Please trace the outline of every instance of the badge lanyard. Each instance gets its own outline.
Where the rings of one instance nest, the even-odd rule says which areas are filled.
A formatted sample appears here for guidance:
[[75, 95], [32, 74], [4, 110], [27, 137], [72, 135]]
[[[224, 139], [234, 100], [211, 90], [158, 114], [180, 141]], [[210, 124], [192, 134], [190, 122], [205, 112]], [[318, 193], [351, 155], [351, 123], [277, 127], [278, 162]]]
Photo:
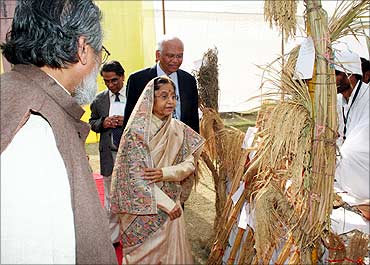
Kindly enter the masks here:
[[344, 140], [346, 139], [347, 123], [349, 115], [350, 110], [353, 105], [360, 90], [362, 83], [362, 81], [359, 81], [358, 87], [354, 95], [353, 99], [349, 108], [347, 112], [347, 115], [344, 114], [344, 108], [342, 105], [342, 113], [344, 122], [343, 139]]

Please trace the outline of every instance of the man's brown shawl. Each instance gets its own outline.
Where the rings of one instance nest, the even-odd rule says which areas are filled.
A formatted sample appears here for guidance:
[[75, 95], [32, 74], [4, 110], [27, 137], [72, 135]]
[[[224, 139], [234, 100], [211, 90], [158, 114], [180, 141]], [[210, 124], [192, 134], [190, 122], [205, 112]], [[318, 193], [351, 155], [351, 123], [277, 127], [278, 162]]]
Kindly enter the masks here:
[[2, 75], [0, 80], [1, 88], [1, 100], [0, 104], [1, 112], [1, 153], [6, 149], [19, 129], [26, 123], [31, 113], [40, 115], [46, 119], [52, 128], [58, 148], [66, 167], [71, 190], [71, 202], [73, 209], [76, 240], [76, 264], [117, 264], [115, 253], [110, 240], [110, 233], [104, 211], [101, 206], [92, 174], [85, 151], [85, 140], [89, 132], [89, 125], [80, 120], [84, 111], [71, 96], [66, 93], [52, 78], [35, 66], [23, 65], [16, 65], [13, 70]]

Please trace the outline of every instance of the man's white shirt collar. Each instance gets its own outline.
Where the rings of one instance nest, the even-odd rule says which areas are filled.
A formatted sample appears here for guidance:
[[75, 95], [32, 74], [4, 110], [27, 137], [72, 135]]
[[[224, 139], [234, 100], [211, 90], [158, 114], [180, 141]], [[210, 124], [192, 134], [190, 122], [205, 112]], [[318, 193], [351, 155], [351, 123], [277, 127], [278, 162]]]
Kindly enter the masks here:
[[168, 75], [164, 72], [160, 66], [159, 61], [156, 66], [157, 72], [157, 76], [161, 76], [164, 75], [169, 77], [173, 80], [176, 79], [177, 81], [177, 72], [174, 72], [169, 75]]
[[[126, 97], [125, 96], [125, 92], [124, 94], [125, 89], [125, 85], [123, 85], [123, 86], [119, 92], [118, 91], [119, 95], [120, 96]], [[112, 97], [116, 95], [112, 92], [112, 91], [108, 89], [109, 96]]]
[[48, 76], [52, 78], [59, 86], [63, 88], [63, 89], [67, 94], [71, 95], [71, 94], [58, 80], [49, 74], [45, 72]]

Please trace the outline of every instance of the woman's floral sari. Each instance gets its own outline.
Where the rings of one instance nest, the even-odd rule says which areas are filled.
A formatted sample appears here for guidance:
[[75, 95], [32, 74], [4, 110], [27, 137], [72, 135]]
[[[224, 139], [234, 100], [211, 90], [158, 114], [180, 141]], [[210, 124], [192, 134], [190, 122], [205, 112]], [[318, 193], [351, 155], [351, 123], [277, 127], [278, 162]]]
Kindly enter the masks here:
[[[173, 165], [177, 165], [185, 160], [188, 156], [193, 155], [196, 160], [199, 156], [204, 140], [203, 138], [189, 127], [181, 122], [170, 117], [165, 122], [156, 134], [150, 139], [150, 130], [153, 117], [152, 110], [154, 102], [154, 87], [152, 79], [147, 85], [137, 103], [121, 139], [112, 177], [111, 196], [111, 210], [122, 215], [121, 222], [122, 238], [125, 254], [139, 252], [140, 258], [127, 261], [132, 263], [159, 262], [173, 262], [177, 263], [190, 262], [190, 259], [178, 259], [174, 257], [170, 259], [163, 259], [168, 253], [157, 254], [153, 255], [145, 252], [151, 252], [153, 247], [157, 247], [163, 251], [163, 244], [168, 243], [168, 238], [164, 233], [163, 229], [180, 230], [179, 238], [184, 242], [179, 242], [179, 246], [186, 247], [183, 223], [183, 215], [177, 220], [170, 221], [167, 214], [158, 208], [153, 188], [156, 184], [163, 192], [175, 202], [184, 202], [189, 196], [193, 181], [194, 173], [181, 182], [164, 182], [149, 184], [143, 177], [144, 168], [151, 167], [156, 167], [160, 168]], [[152, 240], [148, 249], [141, 253], [141, 248], [145, 242]], [[161, 243], [157, 244], [158, 238], [162, 238]], [[179, 257], [182, 253], [174, 253]], [[170, 231], [173, 237], [174, 231]], [[172, 252], [170, 256], [175, 256]]]

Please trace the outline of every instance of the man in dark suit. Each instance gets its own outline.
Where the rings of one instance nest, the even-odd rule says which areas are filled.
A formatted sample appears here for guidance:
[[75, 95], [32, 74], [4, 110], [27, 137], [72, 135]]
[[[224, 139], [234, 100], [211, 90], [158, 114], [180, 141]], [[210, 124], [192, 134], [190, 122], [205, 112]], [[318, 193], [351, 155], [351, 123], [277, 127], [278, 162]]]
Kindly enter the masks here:
[[118, 219], [116, 215], [109, 212], [111, 177], [120, 139], [123, 131], [123, 117], [126, 99], [124, 84], [124, 69], [118, 61], [111, 61], [104, 64], [100, 72], [107, 87], [107, 89], [96, 95], [96, 97], [90, 107], [91, 109], [91, 116], [89, 120], [91, 128], [94, 132], [100, 133], [100, 141], [99, 145], [100, 157], [100, 168], [104, 181], [104, 205], [108, 214], [112, 242], [115, 246], [119, 244], [119, 228]]
[[140, 70], [130, 75], [130, 76], [127, 82], [127, 101], [124, 118], [124, 127], [125, 127], [133, 109], [144, 88], [150, 80], [158, 76], [165, 75], [169, 76], [174, 82], [176, 86], [177, 104], [176, 111], [173, 116], [177, 118], [189, 126], [197, 132], [199, 132], [198, 96], [198, 93], [195, 78], [190, 74], [178, 68], [182, 65], [183, 58], [184, 46], [180, 38], [164, 35], [158, 43], [156, 54], [156, 60], [158, 63], [152, 67]]

